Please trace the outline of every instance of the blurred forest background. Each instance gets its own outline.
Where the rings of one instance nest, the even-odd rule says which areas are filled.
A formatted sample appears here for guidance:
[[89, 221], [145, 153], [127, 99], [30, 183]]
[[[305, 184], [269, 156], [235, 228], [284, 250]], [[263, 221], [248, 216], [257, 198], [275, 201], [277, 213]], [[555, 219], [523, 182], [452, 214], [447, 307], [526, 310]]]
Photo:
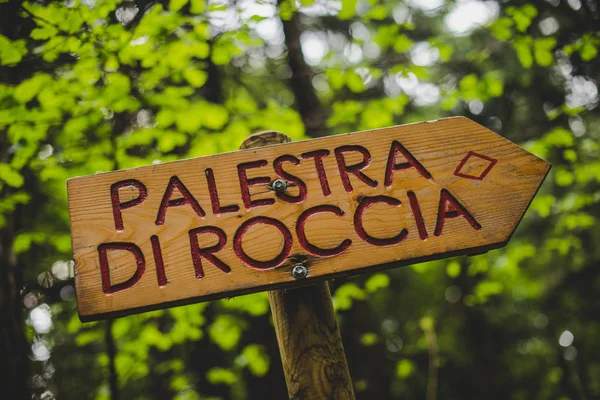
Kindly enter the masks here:
[[266, 293], [148, 313], [97, 323], [80, 324], [76, 311], [65, 181], [70, 177], [234, 150], [248, 134], [265, 129], [280, 130], [296, 140], [456, 115], [466, 115], [555, 165], [508, 247], [479, 256], [453, 258], [330, 283], [357, 397], [363, 399], [421, 398], [440, 399], [600, 399], [600, 227], [600, 119], [598, 89], [600, 78], [600, 6], [596, 0], [263, 0], [0, 0], [0, 396], [4, 399], [284, 399], [287, 395]]

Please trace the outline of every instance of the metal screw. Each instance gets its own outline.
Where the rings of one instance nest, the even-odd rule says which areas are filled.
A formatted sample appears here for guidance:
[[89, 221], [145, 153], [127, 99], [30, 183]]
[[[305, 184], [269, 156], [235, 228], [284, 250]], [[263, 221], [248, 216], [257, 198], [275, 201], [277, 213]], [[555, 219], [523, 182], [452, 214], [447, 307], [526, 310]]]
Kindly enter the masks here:
[[281, 179], [275, 179], [271, 184], [272, 189], [277, 192], [283, 192], [285, 191], [287, 187], [287, 183], [285, 180]]
[[298, 279], [302, 279], [306, 277], [308, 273], [308, 270], [306, 266], [299, 264], [300, 265], [295, 265], [292, 269], [291, 273], [294, 278]]

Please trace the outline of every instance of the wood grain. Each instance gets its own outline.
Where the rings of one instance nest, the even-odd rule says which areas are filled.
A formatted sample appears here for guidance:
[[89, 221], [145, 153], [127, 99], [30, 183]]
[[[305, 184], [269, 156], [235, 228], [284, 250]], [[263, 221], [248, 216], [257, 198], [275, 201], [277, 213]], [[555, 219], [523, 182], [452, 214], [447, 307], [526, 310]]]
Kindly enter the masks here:
[[295, 289], [269, 291], [269, 298], [288, 391], [290, 399], [303, 400], [318, 400], [322, 399], [351, 400], [355, 398], [352, 383], [334, 310], [327, 282], [319, 282], [314, 285]]
[[[328, 283], [324, 281], [298, 289], [269, 291], [269, 301], [289, 396], [290, 399], [301, 400], [320, 399], [353, 400], [354, 396], [352, 381], [346, 359], [329, 289]], [[261, 147], [275, 144], [291, 142], [291, 138], [281, 133], [273, 131], [264, 131], [250, 136], [241, 144], [240, 149]]]
[[[79, 312], [83, 321], [252, 292], [299, 285], [329, 278], [460, 254], [472, 254], [505, 245], [522, 217], [551, 165], [469, 119], [459, 117], [271, 146], [71, 179], [67, 182]], [[297, 203], [289, 203], [276, 196], [267, 183], [250, 187], [251, 200], [272, 199], [274, 204], [249, 208], [244, 205], [238, 174], [238, 164], [265, 160], [265, 166], [246, 170], [249, 179], [265, 176], [275, 180], [274, 160], [283, 155], [294, 156], [300, 161], [298, 165], [288, 162], [281, 164], [285, 171], [301, 179], [306, 184], [307, 198]], [[111, 242], [134, 243], [144, 256], [145, 269], [139, 280], [129, 288], [107, 294], [103, 289], [98, 245]], [[227, 274], [206, 259], [202, 259], [203, 275], [199, 280], [193, 264], [189, 230], [209, 226], [224, 230], [226, 242], [216, 256], [231, 269]], [[274, 268], [266, 270], [252, 269], [235, 254], [234, 238], [241, 225], [256, 217], [268, 217], [280, 222], [290, 231], [291, 245], [274, 226], [255, 224], [242, 235], [241, 246], [244, 253], [259, 262], [272, 260], [289, 245], [289, 256]], [[345, 146], [362, 146], [370, 153], [371, 161], [362, 171], [368, 179], [348, 173], [351, 191], [347, 193], [334, 151]], [[353, 242], [342, 253], [331, 257], [314, 256], [301, 245], [296, 231], [298, 217], [308, 209], [325, 205], [340, 207], [342, 217], [330, 212], [314, 213], [305, 223], [306, 240], [319, 248], [333, 249], [347, 239]], [[171, 177], [178, 177], [205, 213], [202, 217], [189, 205], [167, 207], [163, 225], [156, 225], [157, 214]], [[107, 260], [111, 284], [127, 283], [136, 270], [136, 259], [129, 251], [108, 251]], [[414, 167], [395, 170], [390, 186], [384, 185], [391, 144], [398, 141], [422, 166], [430, 178]], [[374, 245], [362, 237], [355, 223], [355, 214], [366, 199], [384, 195], [395, 200], [394, 204], [376, 203], [364, 210], [363, 227], [371, 239], [390, 239], [406, 228], [406, 238], [394, 244]], [[118, 199], [122, 204], [123, 231], [116, 231], [111, 198], [111, 185], [133, 179], [143, 182], [148, 196], [138, 204], [125, 208], [141, 194], [139, 188], [130, 185], [119, 188]], [[238, 206], [239, 211], [214, 215], [205, 171], [209, 168], [213, 171], [221, 206]], [[314, 158], [301, 159], [301, 154], [327, 149], [330, 154], [322, 159], [330, 194], [325, 196]], [[151, 242], [152, 235], [160, 241], [166, 284], [161, 285]], [[300, 282], [291, 276], [290, 269], [299, 260], [304, 260], [309, 270], [308, 277]], [[449, 200], [440, 204], [444, 191], [468, 212], [479, 228], [464, 216], [452, 217], [456, 210]], [[216, 235], [206, 233], [197, 236], [199, 249], [219, 245]], [[344, 152], [343, 163], [349, 166], [363, 162], [363, 155], [355, 151]], [[288, 193], [293, 196], [300, 194], [300, 186], [289, 186]], [[400, 166], [408, 160], [398, 152], [395, 163]], [[419, 219], [411, 202], [411, 194], [417, 200]], [[440, 213], [446, 216], [439, 236]], [[175, 188], [172, 201], [183, 195]]]

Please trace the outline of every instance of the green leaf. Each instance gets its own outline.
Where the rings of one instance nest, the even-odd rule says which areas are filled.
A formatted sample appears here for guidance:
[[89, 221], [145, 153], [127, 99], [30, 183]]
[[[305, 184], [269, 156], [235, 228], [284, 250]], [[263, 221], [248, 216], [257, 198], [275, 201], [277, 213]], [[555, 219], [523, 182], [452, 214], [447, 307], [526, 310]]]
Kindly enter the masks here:
[[[73, 314], [66, 325], [66, 332], [71, 333], [69, 334], [74, 334], [78, 332], [82, 329], [83, 325], [82, 323], [76, 314]], [[91, 326], [89, 324], [85, 326]]]
[[17, 205], [24, 205], [29, 203], [31, 199], [31, 196], [25, 192], [21, 192], [11, 193], [13, 194], [5, 195], [0, 201], [0, 214], [7, 214], [11, 213], [16, 209]]
[[516, 13], [513, 17], [516, 26], [518, 31], [521, 32], [525, 32], [531, 23], [531, 19], [526, 16], [525, 15], [520, 13]]
[[46, 40], [52, 37], [56, 36], [57, 32], [58, 33], [57, 29], [49, 25], [46, 25], [42, 27], [38, 27], [32, 30], [30, 34], [30, 37], [35, 40]]
[[550, 146], [555, 147], [570, 147], [574, 145], [575, 139], [571, 131], [560, 127], [558, 127], [553, 129], [545, 135], [542, 139], [544, 143]]
[[525, 15], [530, 18], [532, 19], [536, 17], [538, 14], [537, 8], [531, 4], [527, 4], [523, 6], [522, 6], [520, 11]]
[[51, 79], [49, 75], [41, 73], [35, 75], [29, 79], [25, 80], [18, 85], [15, 90], [13, 95], [16, 100], [21, 103], [26, 103], [35, 97], [44, 86]]
[[474, 293], [476, 300], [480, 303], [486, 302], [489, 297], [500, 294], [504, 291], [503, 283], [495, 281], [486, 280], [477, 284], [477, 285], [474, 289]]
[[3, 163], [0, 163], [0, 180], [5, 182], [8, 185], [15, 188], [18, 188], [22, 186], [24, 182], [23, 176], [17, 171], [16, 171], [7, 164]]
[[326, 74], [330, 85], [333, 89], [340, 89], [344, 84], [344, 72], [341, 70], [332, 68], [326, 70]]
[[572, 231], [578, 229], [588, 229], [594, 227], [596, 224], [596, 219], [591, 215], [584, 213], [572, 213], [574, 214], [563, 215], [561, 221], [559, 222], [559, 226], [564, 226], [567, 230]]
[[461, 266], [459, 262], [457, 261], [452, 261], [447, 265], [446, 269], [447, 275], [451, 278], [455, 278], [459, 276], [461, 271]]
[[169, 9], [174, 12], [176, 12], [178, 11], [184, 6], [188, 3], [188, 0], [170, 0], [169, 3]]
[[363, 112], [361, 116], [361, 129], [371, 129], [384, 127], [388, 126], [393, 125], [393, 116], [389, 109], [387, 109], [383, 104], [374, 102], [369, 104]]
[[342, 8], [338, 15], [339, 19], [346, 20], [352, 18], [356, 13], [356, 7], [358, 3], [358, 0], [342, 0]]
[[175, 121], [176, 115], [174, 111], [166, 108], [162, 108], [157, 114], [155, 120], [157, 124], [160, 128], [164, 128], [168, 127], [174, 123]]
[[336, 291], [333, 300], [336, 310], [346, 310], [350, 309], [354, 300], [361, 300], [365, 298], [365, 293], [356, 284], [350, 283], [346, 283], [339, 287]]
[[376, 333], [372, 332], [368, 332], [366, 333], [365, 333], [361, 336], [360, 341], [363, 346], [369, 347], [375, 345], [378, 341], [378, 337]]
[[263, 347], [257, 344], [252, 344], [247, 346], [242, 350], [242, 354], [246, 359], [248, 363], [248, 368], [253, 375], [258, 377], [262, 377], [266, 375], [269, 370], [270, 364], [269, 358], [266, 352]]
[[442, 108], [447, 111], [453, 110], [459, 103], [459, 97], [457, 92], [454, 92], [450, 94], [442, 101]]
[[461, 95], [467, 100], [480, 99], [478, 98], [482, 97], [479, 89], [479, 80], [476, 75], [471, 73], [463, 77], [459, 82], [459, 87], [461, 91]]
[[500, 18], [490, 25], [489, 29], [496, 38], [501, 41], [506, 41], [512, 37], [512, 29], [513, 23], [512, 19], [505, 17]]
[[535, 59], [538, 65], [546, 67], [552, 65], [554, 58], [552, 50], [553, 50], [556, 44], [556, 39], [551, 37], [549, 38], [545, 38], [537, 39], [533, 42], [534, 48], [534, 53]]
[[209, 11], [214, 12], [219, 11], [223, 11], [227, 10], [227, 5], [225, 4], [212, 4], [210, 5], [209, 6]]
[[216, 65], [226, 65], [230, 63], [231, 59], [231, 52], [224, 46], [215, 46], [212, 51], [211, 58], [212, 62]]
[[399, 34], [394, 43], [394, 50], [399, 53], [403, 53], [409, 51], [413, 45], [413, 41], [403, 34]]
[[329, 125], [333, 126], [348, 123], [355, 123], [357, 119], [357, 115], [363, 110], [363, 106], [360, 102], [349, 100], [351, 101], [339, 101], [332, 104], [333, 111], [328, 121]]
[[579, 50], [580, 55], [583, 61], [590, 61], [597, 57], [598, 51], [596, 46], [589, 42], [584, 42]]
[[569, 186], [574, 182], [575, 178], [573, 174], [573, 173], [566, 169], [562, 168], [558, 169], [556, 169], [554, 177], [557, 185], [560, 186], [564, 187]]
[[204, 12], [206, 7], [205, 2], [205, 0], [190, 0], [190, 12], [193, 14], [200, 14]]
[[375, 43], [383, 49], [385, 49], [393, 45], [398, 34], [400, 27], [396, 23], [392, 25], [384, 25], [379, 27], [373, 39]]
[[465, 75], [461, 80], [459, 84], [461, 90], [465, 91], [469, 91], [473, 90], [477, 88], [478, 80], [477, 76], [476, 75], [471, 73], [472, 74]]
[[419, 325], [422, 330], [427, 331], [432, 331], [434, 328], [435, 322], [433, 318], [429, 316], [424, 316], [426, 317], [422, 317], [419, 321]]
[[21, 39], [14, 41], [9, 40], [6, 36], [0, 34], [0, 65], [14, 65], [20, 62], [23, 56], [27, 54], [26, 41], [23, 39]]
[[362, 77], [355, 72], [351, 71], [345, 74], [345, 79], [347, 87], [353, 92], [356, 93], [360, 93], [364, 91], [365, 89], [364, 83]]
[[175, 122], [178, 129], [184, 132], [190, 133], [194, 133], [198, 131], [202, 125], [203, 116], [204, 108], [200, 105], [195, 105], [189, 108], [179, 110], [174, 114], [175, 118]]
[[154, 324], [149, 323], [145, 324], [139, 336], [140, 340], [147, 345], [156, 347], [161, 351], [165, 351], [169, 350], [172, 346], [172, 342], [169, 337], [162, 333]]
[[82, 347], [94, 342], [99, 343], [104, 336], [103, 332], [99, 330], [91, 330], [89, 331], [79, 332], [75, 337], [75, 344], [80, 347]]
[[531, 24], [533, 19], [537, 16], [538, 12], [536, 8], [532, 4], [528, 4], [518, 8], [513, 6], [507, 7], [507, 14], [512, 16], [518, 31], [525, 32]]
[[568, 149], [564, 151], [563, 152], [563, 156], [565, 159], [566, 160], [572, 163], [576, 162], [578, 158], [578, 152], [572, 149]]
[[570, 45], [566, 45], [563, 47], [563, 51], [569, 56], [573, 54], [576, 49], [576, 46], [572, 44], [568, 44]]
[[396, 373], [397, 377], [402, 379], [406, 378], [412, 374], [415, 368], [414, 363], [411, 361], [407, 359], [403, 359], [398, 362], [396, 366]]
[[190, 47], [190, 54], [201, 59], [203, 59], [207, 58], [210, 53], [210, 47], [208, 43], [201, 41], [203, 42], [196, 42], [192, 45], [188, 47]]
[[63, 253], [67, 253], [71, 252], [71, 238], [69, 234], [62, 234], [54, 233], [50, 238], [51, 243], [58, 252]]
[[202, 124], [206, 127], [210, 129], [217, 130], [221, 129], [226, 124], [229, 119], [229, 115], [228, 111], [224, 107], [214, 104], [207, 103], [203, 108]]
[[512, 46], [517, 53], [518, 58], [522, 66], [526, 68], [530, 68], [533, 63], [533, 58], [531, 49], [532, 43], [532, 38], [527, 36], [520, 36], [514, 40]]
[[205, 70], [191, 69], [187, 69], [183, 71], [184, 78], [194, 87], [198, 88], [203, 86], [206, 82], [208, 78], [208, 74]]
[[539, 217], [545, 218], [549, 216], [552, 210], [553, 205], [556, 203], [556, 198], [552, 195], [537, 195], [534, 199], [531, 204], [531, 208], [537, 212], [541, 216]]
[[563, 104], [561, 108], [563, 112], [570, 116], [582, 114], [586, 109], [584, 106], [570, 107], [566, 104]]
[[174, 375], [171, 380], [170, 385], [169, 385], [171, 389], [177, 392], [180, 392], [190, 385], [190, 383], [186, 377], [182, 375]]
[[429, 75], [428, 69], [422, 66], [414, 65], [410, 65], [408, 71], [414, 73], [417, 78], [422, 79], [426, 79], [430, 76]]
[[248, 20], [255, 22], [261, 22], [269, 18], [262, 16], [258, 15], [254, 15]]
[[483, 80], [486, 86], [487, 95], [490, 97], [499, 97], [503, 95], [504, 91], [504, 85], [503, 81], [499, 75], [493, 72], [486, 74]]
[[373, 293], [379, 291], [380, 289], [384, 289], [389, 286], [390, 280], [388, 274], [378, 273], [373, 275], [366, 281], [365, 286], [365, 290], [369, 293]]
[[385, 6], [381, 5], [378, 5], [373, 8], [367, 12], [364, 16], [365, 19], [378, 20], [383, 20], [388, 16], [388, 12]]
[[207, 379], [209, 383], [214, 384], [221, 384], [232, 385], [237, 382], [238, 379], [235, 373], [227, 369], [218, 367], [215, 367], [210, 369], [207, 373]]
[[237, 297], [225, 300], [221, 303], [225, 309], [237, 310], [245, 312], [252, 316], [256, 316], [265, 315], [269, 310], [269, 304], [267, 292], [260, 292], [254, 294]]
[[27, 251], [31, 248], [32, 240], [32, 238], [30, 234], [20, 234], [15, 237], [15, 238], [13, 242], [13, 250], [15, 254], [21, 254]]
[[187, 141], [187, 135], [183, 133], [168, 131], [170, 132], [166, 132], [158, 137], [158, 142], [157, 146], [159, 151], [163, 153], [167, 153], [173, 150], [175, 147], [184, 145]]
[[294, 12], [296, 8], [294, 2], [290, 0], [283, 0], [278, 2], [279, 14], [282, 21], [286, 21], [291, 19]]
[[450, 61], [454, 52], [454, 47], [451, 46], [453, 45], [445, 44], [439, 44], [436, 46], [439, 52], [440, 59], [442, 62], [446, 62]]
[[209, 329], [209, 335], [212, 341], [216, 344], [223, 350], [228, 351], [234, 349], [237, 345], [241, 336], [244, 324], [242, 320], [231, 315], [220, 314], [211, 325]]

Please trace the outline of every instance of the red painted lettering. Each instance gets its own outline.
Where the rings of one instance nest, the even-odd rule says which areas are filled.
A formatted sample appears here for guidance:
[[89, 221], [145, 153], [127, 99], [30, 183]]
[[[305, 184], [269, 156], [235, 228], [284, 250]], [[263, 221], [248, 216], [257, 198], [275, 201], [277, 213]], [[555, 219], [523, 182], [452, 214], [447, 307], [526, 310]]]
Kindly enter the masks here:
[[[240, 260], [250, 267], [261, 270], [273, 269], [280, 265], [286, 260], [290, 253], [292, 248], [293, 240], [291, 233], [285, 225], [276, 219], [262, 216], [258, 216], [245, 221], [237, 230], [234, 237], [234, 252]], [[252, 258], [243, 250], [242, 241], [244, 234], [252, 227], [260, 224], [267, 225], [275, 227], [281, 234], [283, 238], [283, 247], [281, 251], [276, 257], [271, 260], [265, 261], [260, 261]]]
[[275, 193], [279, 198], [289, 203], [301, 203], [307, 198], [307, 191], [306, 184], [299, 178], [283, 170], [282, 165], [285, 162], [289, 162], [294, 165], [299, 165], [301, 160], [291, 155], [284, 155], [275, 159], [273, 164], [276, 174], [281, 178], [293, 183], [299, 190], [298, 196], [293, 196], [285, 192]]
[[442, 188], [441, 192], [436, 225], [434, 233], [435, 236], [440, 236], [443, 230], [446, 218], [455, 218], [460, 216], [464, 217], [471, 226], [476, 230], [481, 229], [481, 225], [477, 222], [471, 213], [463, 206], [459, 202], [448, 190]]
[[264, 167], [268, 164], [266, 160], [260, 160], [239, 164], [237, 167], [238, 171], [238, 175], [243, 202], [246, 209], [249, 210], [255, 207], [271, 205], [275, 203], [275, 200], [271, 198], [267, 199], [251, 200], [251, 197], [249, 189], [250, 186], [261, 185], [268, 185], [271, 180], [269, 177], [263, 176], [264, 177], [247, 178], [247, 171], [248, 169]]
[[425, 225], [421, 210], [416, 196], [414, 192], [408, 191], [407, 196], [408, 194], [409, 201], [417, 227], [418, 232], [421, 239], [424, 240], [428, 238], [428, 234]]
[[[371, 161], [371, 156], [367, 149], [361, 146], [355, 145], [345, 145], [347, 146], [342, 146], [335, 149], [335, 154], [340, 174], [344, 187], [347, 192], [352, 192], [353, 188], [349, 178], [349, 173], [353, 174], [360, 180], [371, 187], [376, 187], [378, 183], [374, 180], [365, 175], [362, 171], [370, 165]], [[361, 154], [363, 158], [361, 162], [351, 165], [347, 165], [345, 161], [344, 154], [350, 152], [357, 152]]]
[[163, 287], [166, 286], [167, 282], [164, 263], [162, 253], [158, 236], [152, 235], [150, 239], [154, 257], [156, 268], [157, 279], [159, 287]]
[[[190, 241], [190, 245], [193, 263], [195, 271], [195, 275], [197, 279], [201, 279], [204, 277], [204, 273], [202, 265], [202, 259], [203, 257], [222, 271], [226, 273], [231, 272], [231, 268], [213, 254], [216, 253], [223, 249], [227, 241], [226, 233], [220, 228], [212, 226], [206, 226], [193, 229], [188, 232]], [[199, 234], [212, 234], [216, 236], [219, 241], [214, 245], [202, 248], [199, 247], [198, 238]]]
[[[145, 261], [144, 256], [140, 248], [136, 245], [132, 243], [122, 242], [115, 242], [111, 243], [103, 243], [98, 246], [99, 259], [102, 283], [102, 289], [105, 294], [112, 294], [129, 288], [136, 284], [142, 277], [145, 271]], [[108, 261], [108, 251], [128, 251], [134, 255], [136, 264], [136, 270], [132, 277], [121, 283], [111, 285], [109, 264]]]
[[[144, 184], [137, 180], [133, 179], [125, 180], [112, 184], [110, 190], [111, 194], [111, 198], [115, 228], [118, 232], [124, 230], [121, 211], [125, 209], [130, 208], [143, 202], [147, 196], [147, 190]], [[125, 187], [135, 187], [138, 191], [138, 197], [124, 202], [120, 202], [119, 193], [119, 189], [124, 188]]]
[[[155, 224], [160, 225], [164, 224], [166, 212], [168, 207], [174, 207], [186, 205], [190, 205], [199, 217], [205, 217], [205, 213], [197, 201], [177, 176], [172, 176], [168, 184], [162, 199], [158, 212]], [[177, 199], [171, 200], [171, 198], [175, 189], [179, 191], [182, 197]]]
[[[431, 175], [417, 159], [398, 141], [393, 141], [389, 152], [385, 174], [385, 186], [388, 187], [392, 186], [394, 171], [414, 168], [425, 178], [430, 179]], [[396, 158], [399, 152], [407, 161], [402, 163], [396, 164]]]
[[322, 159], [330, 154], [329, 150], [317, 150], [301, 154], [302, 159], [308, 159], [313, 158], [314, 160], [315, 166], [321, 187], [324, 196], [330, 196], [331, 192], [325, 171], [323, 161]]
[[220, 204], [220, 202], [213, 171], [210, 167], [205, 170], [205, 175], [206, 175], [211, 203], [213, 214], [217, 216], [222, 214], [238, 212], [240, 208], [238, 205], [230, 205], [222, 207]]
[[377, 246], [386, 246], [398, 244], [406, 238], [408, 233], [407, 229], [402, 229], [396, 236], [389, 238], [375, 238], [367, 233], [363, 226], [363, 214], [371, 205], [378, 203], [383, 203], [392, 206], [397, 207], [401, 205], [401, 201], [391, 197], [379, 195], [381, 196], [365, 197], [361, 202], [355, 211], [354, 220], [354, 226], [356, 232], [361, 239], [370, 244]]
[[296, 233], [300, 244], [306, 251], [313, 255], [321, 257], [328, 257], [338, 255], [342, 253], [351, 245], [352, 241], [348, 239], [343, 240], [338, 246], [328, 249], [324, 249], [310, 243], [306, 237], [305, 228], [306, 223], [309, 217], [315, 214], [327, 212], [332, 213], [337, 216], [343, 216], [344, 212], [339, 207], [331, 205], [319, 205], [306, 210], [300, 216], [297, 221], [296, 228]]

